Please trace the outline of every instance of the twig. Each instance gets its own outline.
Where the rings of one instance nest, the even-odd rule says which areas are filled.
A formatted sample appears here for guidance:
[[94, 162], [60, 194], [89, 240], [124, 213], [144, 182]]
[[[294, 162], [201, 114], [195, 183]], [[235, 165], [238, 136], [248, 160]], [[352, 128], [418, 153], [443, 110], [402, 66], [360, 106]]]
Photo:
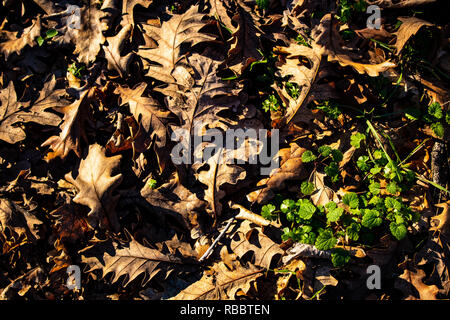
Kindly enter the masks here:
[[215, 240], [212, 244], [202, 256], [198, 261], [201, 262], [209, 257], [209, 256], [212, 252], [214, 248], [222, 237], [224, 236], [227, 230], [228, 230], [235, 218], [233, 217], [227, 224], [224, 229]]

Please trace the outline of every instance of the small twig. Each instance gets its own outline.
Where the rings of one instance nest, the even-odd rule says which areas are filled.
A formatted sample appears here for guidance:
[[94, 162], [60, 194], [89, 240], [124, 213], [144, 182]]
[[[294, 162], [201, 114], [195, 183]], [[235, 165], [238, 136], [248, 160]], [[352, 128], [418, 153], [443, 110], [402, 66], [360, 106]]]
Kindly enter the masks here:
[[215, 240], [212, 244], [202, 256], [198, 261], [201, 262], [209, 257], [209, 256], [212, 252], [214, 248], [222, 237], [224, 236], [227, 230], [228, 230], [235, 218], [233, 217], [227, 224], [224, 229]]

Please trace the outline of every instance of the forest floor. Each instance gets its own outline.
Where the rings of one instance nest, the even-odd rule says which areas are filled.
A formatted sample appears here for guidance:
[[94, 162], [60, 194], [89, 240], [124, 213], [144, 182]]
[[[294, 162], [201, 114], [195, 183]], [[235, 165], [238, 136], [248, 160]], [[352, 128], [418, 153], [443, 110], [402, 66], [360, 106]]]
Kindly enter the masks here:
[[0, 300], [109, 300], [210, 299], [320, 300], [354, 299], [358, 300], [449, 299], [449, 145], [450, 29], [447, 0], [185, 0], [181, 1], [159, 0], [2, 0], [0, 8]]

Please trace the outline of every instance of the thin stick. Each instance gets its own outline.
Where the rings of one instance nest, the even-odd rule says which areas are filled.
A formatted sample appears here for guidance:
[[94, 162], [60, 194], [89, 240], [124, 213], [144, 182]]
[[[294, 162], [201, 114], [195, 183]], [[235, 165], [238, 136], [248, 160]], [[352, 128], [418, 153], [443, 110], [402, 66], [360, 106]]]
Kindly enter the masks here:
[[212, 244], [202, 256], [198, 261], [201, 262], [209, 257], [209, 256], [212, 252], [214, 248], [222, 237], [224, 236], [227, 230], [228, 230], [235, 218], [233, 217], [227, 224], [224, 229], [215, 240]]

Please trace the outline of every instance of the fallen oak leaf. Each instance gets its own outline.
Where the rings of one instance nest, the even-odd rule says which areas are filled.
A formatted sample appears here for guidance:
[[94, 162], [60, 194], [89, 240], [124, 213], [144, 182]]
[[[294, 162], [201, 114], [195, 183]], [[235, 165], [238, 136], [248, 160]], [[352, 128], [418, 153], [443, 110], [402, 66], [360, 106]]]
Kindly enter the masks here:
[[45, 159], [48, 161], [59, 156], [62, 160], [66, 158], [70, 151], [72, 151], [79, 157], [81, 157], [81, 152], [80, 139], [87, 141], [84, 124], [91, 116], [88, 112], [92, 96], [94, 92], [91, 88], [82, 93], [80, 99], [67, 106], [55, 109], [64, 114], [63, 122], [60, 126], [61, 132], [58, 136], [53, 136], [47, 139], [41, 146], [49, 146], [53, 150], [46, 155]]
[[[296, 43], [292, 43], [287, 47], [277, 47], [273, 50], [278, 53], [287, 55], [284, 60], [284, 63], [277, 63], [279, 68], [278, 75], [282, 77], [291, 77], [290, 82], [296, 83], [300, 89], [299, 96], [295, 101], [287, 94], [283, 95], [288, 99], [287, 107], [282, 124], [287, 124], [291, 122], [298, 112], [300, 108], [308, 103], [307, 99], [306, 99], [315, 81], [321, 62], [321, 52], [316, 49], [310, 48]], [[308, 60], [308, 64], [304, 64], [299, 61], [300, 58]], [[303, 111], [311, 113], [308, 109]]]
[[[158, 42], [158, 47], [154, 48], [150, 48], [140, 47], [137, 54], [142, 58], [147, 59], [158, 64], [158, 65], [153, 64], [148, 66], [147, 76], [154, 78], [170, 85], [176, 82], [175, 78], [173, 77], [172, 73], [182, 57], [181, 44], [188, 44], [192, 46], [202, 42], [214, 40], [214, 37], [198, 32], [207, 24], [201, 20], [206, 16], [198, 11], [198, 6], [193, 6], [183, 14], [174, 14], [171, 19], [162, 23], [161, 27], [154, 26], [149, 24], [142, 24], [146, 34]], [[160, 89], [163, 93], [165, 89]]]
[[173, 218], [185, 229], [193, 231], [199, 228], [199, 217], [205, 210], [206, 202], [198, 198], [196, 194], [181, 184], [178, 178], [175, 178], [156, 189], [153, 189], [148, 186], [144, 186], [140, 192], [141, 196], [155, 209], [156, 213], [164, 215], [168, 215]]
[[121, 52], [126, 42], [129, 38], [131, 34], [132, 29], [132, 25], [128, 25], [123, 27], [119, 33], [115, 36], [106, 38], [108, 45], [102, 45], [105, 55], [105, 57], [108, 62], [107, 68], [110, 70], [116, 70], [122, 79], [127, 73], [128, 75], [129, 67], [135, 54], [131, 52], [124, 56], [121, 56]]
[[25, 47], [28, 46], [32, 47], [37, 44], [34, 39], [40, 36], [41, 30], [41, 19], [39, 15], [35, 21], [33, 21], [32, 25], [19, 31], [15, 32], [0, 30], [0, 52], [4, 54], [6, 61], [10, 57], [12, 53], [20, 54]]
[[397, 54], [400, 54], [404, 46], [410, 38], [418, 32], [422, 27], [427, 26], [434, 26], [433, 24], [421, 19], [414, 17], [399, 17], [398, 20], [402, 22], [397, 32], [395, 33], [396, 37], [396, 41], [395, 46]]
[[252, 62], [260, 60], [262, 56], [258, 50], [260, 46], [259, 37], [263, 32], [256, 26], [252, 17], [247, 8], [240, 3], [236, 2], [236, 13], [233, 17], [232, 20], [236, 22], [238, 26], [236, 30], [232, 35], [232, 41], [230, 49], [228, 53], [229, 56], [226, 62], [230, 69], [234, 71], [236, 74], [240, 75]]
[[1, 227], [0, 231], [3, 235], [6, 229], [9, 229], [19, 236], [25, 236], [29, 241], [34, 242], [40, 237], [38, 233], [42, 222], [29, 212], [13, 202], [7, 199], [0, 198], [0, 223]]
[[314, 40], [313, 47], [315, 47], [322, 52], [322, 55], [326, 55], [329, 61], [337, 61], [342, 66], [350, 66], [360, 74], [364, 74], [365, 73], [372, 77], [377, 77], [380, 73], [396, 66], [396, 64], [388, 60], [377, 64], [372, 64], [356, 62], [355, 60], [360, 58], [358, 56], [348, 50], [343, 49], [343, 40], [338, 31], [336, 26], [337, 22], [335, 18], [334, 20], [332, 14], [326, 14], [321, 20], [319, 25], [313, 29], [311, 35]]
[[[155, 99], [143, 96], [147, 86], [148, 85], [143, 82], [138, 84], [132, 89], [123, 86], [119, 86], [115, 89], [115, 93], [119, 94], [120, 104], [121, 105], [128, 103], [131, 113], [137, 121], [140, 121], [143, 131], [144, 137], [143, 146], [137, 146], [137, 152], [141, 152], [145, 150], [153, 139], [154, 136], [157, 149], [157, 154], [161, 157], [169, 151], [165, 152], [164, 153], [168, 138], [167, 125], [172, 117], [171, 112], [163, 109]], [[161, 160], [160, 165], [164, 164]]]
[[252, 257], [251, 264], [268, 269], [270, 268], [272, 264], [277, 264], [281, 256], [284, 252], [277, 243], [276, 243], [265, 234], [262, 231], [260, 227], [254, 227], [250, 221], [244, 220], [240, 225], [238, 229], [230, 235], [231, 240], [230, 244], [230, 248], [239, 258], [243, 258], [247, 254], [252, 253]]
[[204, 272], [202, 278], [189, 286], [171, 299], [172, 300], [215, 300], [236, 299], [237, 292], [241, 290], [245, 293], [249, 290], [251, 286], [257, 279], [263, 275], [264, 269], [249, 264], [245, 267], [240, 264], [236, 259], [230, 258], [225, 260], [229, 263], [228, 265], [223, 262], [216, 263], [211, 267], [209, 272]]
[[[436, 296], [439, 290], [437, 286], [433, 285], [427, 285], [422, 281], [426, 275], [425, 271], [418, 268], [416, 272], [408, 269], [405, 269], [402, 275], [397, 279], [395, 283], [395, 287], [402, 291], [406, 296], [406, 300], [418, 300], [416, 299], [425, 300], [437, 300]], [[401, 281], [401, 280], [405, 280], [406, 284]]]
[[284, 148], [279, 150], [275, 158], [280, 159], [279, 162], [280, 166], [272, 170], [267, 178], [260, 180], [257, 184], [261, 189], [252, 192], [247, 195], [248, 200], [253, 203], [263, 204], [266, 203], [274, 197], [276, 191], [282, 190], [285, 186], [285, 182], [293, 180], [301, 180], [306, 178], [308, 174], [304, 168], [303, 162], [301, 158], [302, 154], [307, 150], [298, 145], [297, 143], [291, 143], [289, 148]]
[[150, 248], [142, 245], [132, 238], [128, 243], [121, 243], [111, 240], [100, 242], [79, 251], [83, 263], [87, 264], [89, 268], [88, 272], [100, 269], [103, 277], [110, 273], [114, 273], [110, 283], [115, 283], [123, 276], [125, 276], [121, 285], [125, 287], [138, 277], [144, 275], [141, 284], [143, 286], [151, 280], [158, 274], [162, 272], [168, 274], [174, 267], [183, 265], [183, 260], [171, 254], [165, 254], [159, 250]]
[[106, 217], [110, 227], [117, 232], [119, 228], [118, 220], [114, 213], [114, 209], [119, 197], [111, 195], [114, 190], [122, 181], [122, 174], [112, 175], [119, 167], [121, 156], [106, 157], [104, 148], [97, 144], [89, 145], [89, 150], [86, 158], [81, 160], [78, 170], [78, 174], [76, 178], [72, 178], [72, 174], [66, 174], [65, 179], [74, 185], [78, 191], [77, 195], [73, 199], [74, 202], [88, 206], [91, 209], [87, 216], [87, 221], [91, 227], [95, 227], [100, 223], [101, 228], [105, 226], [103, 221]]
[[449, 209], [448, 202], [447, 203], [443, 202], [445, 203], [436, 204], [435, 206], [443, 209], [442, 213], [438, 215], [431, 217], [431, 219], [435, 219], [439, 221], [439, 224], [430, 228], [430, 231], [438, 231], [441, 233], [445, 233], [449, 231], [450, 229], [450, 213]]
[[47, 111], [47, 109], [54, 107], [59, 104], [66, 104], [61, 97], [65, 92], [65, 89], [54, 90], [56, 81], [54, 76], [51, 80], [44, 84], [39, 97], [34, 102], [21, 102], [17, 101], [17, 97], [12, 80], [9, 84], [8, 87], [0, 91], [0, 139], [12, 144], [22, 140], [26, 138], [26, 134], [22, 128], [15, 125], [20, 123], [33, 122], [45, 125], [55, 126], [61, 121], [60, 117], [53, 113]]
[[98, 53], [100, 52], [101, 46], [105, 41], [103, 33], [105, 27], [102, 23], [100, 18], [102, 17], [103, 11], [99, 10], [94, 6], [89, 5], [79, 8], [79, 16], [73, 18], [74, 12], [67, 9], [65, 13], [61, 13], [61, 17], [60, 24], [62, 27], [56, 29], [59, 34], [51, 39], [58, 44], [71, 44], [75, 45], [75, 49], [73, 53], [78, 55], [78, 61], [86, 65], [96, 60]]

